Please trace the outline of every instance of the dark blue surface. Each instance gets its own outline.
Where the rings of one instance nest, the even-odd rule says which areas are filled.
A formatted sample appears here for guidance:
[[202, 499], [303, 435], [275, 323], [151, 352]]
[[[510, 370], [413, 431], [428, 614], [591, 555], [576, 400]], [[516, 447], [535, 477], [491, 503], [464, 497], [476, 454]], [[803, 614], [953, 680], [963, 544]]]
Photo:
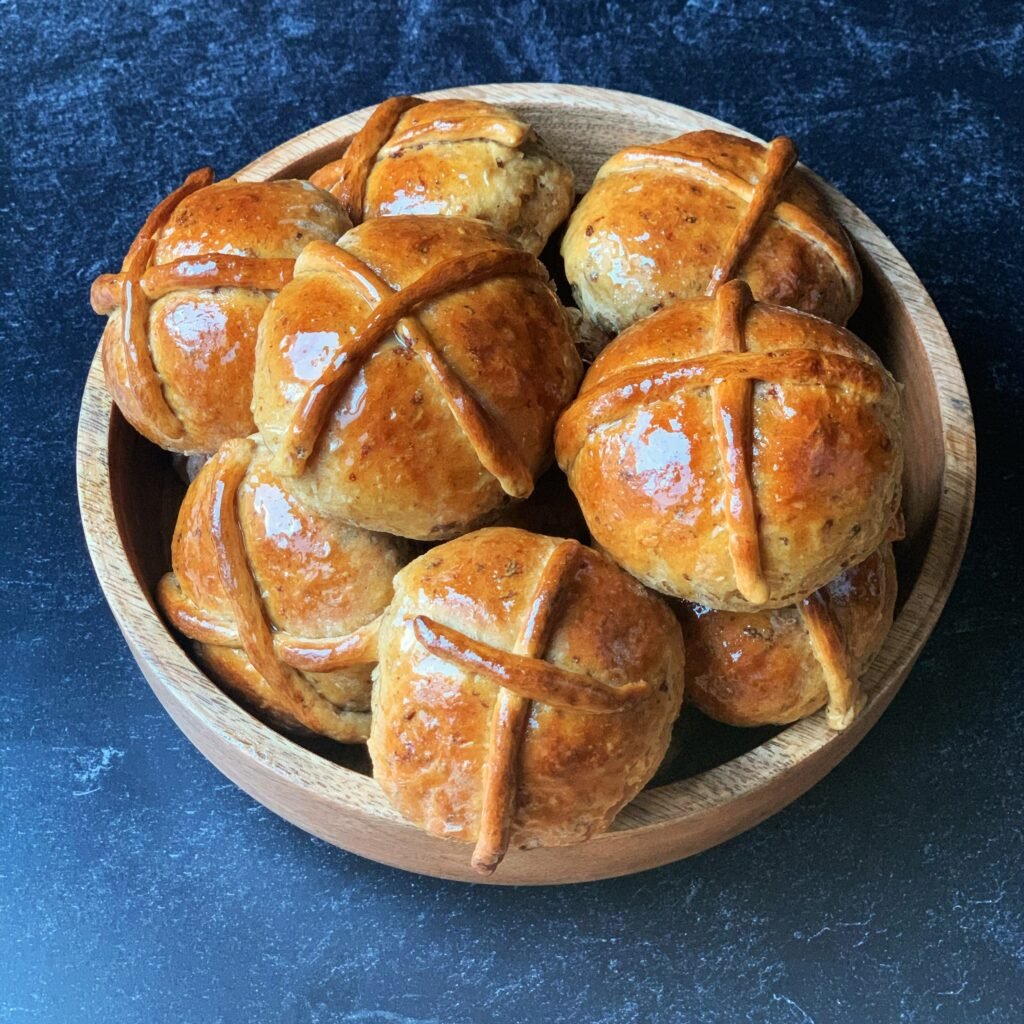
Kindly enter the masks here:
[[[385, 1024], [540, 1021], [1000, 1022], [1018, 1020], [1024, 988], [1022, 736], [1020, 407], [1024, 391], [1021, 321], [1024, 6], [995, 3], [516, 3], [485, 12], [465, 2], [148, 5], [71, 0], [60, 4], [0, 3], [4, 103], [0, 110], [3, 317], [0, 674], [0, 1021], [347, 1021]], [[300, 130], [393, 93], [507, 79], [579, 82], [636, 91], [700, 109], [764, 136], [783, 130], [797, 137], [805, 159], [875, 218], [922, 275], [957, 341], [978, 415], [981, 473], [977, 522], [959, 586], [933, 640], [894, 705], [855, 753], [810, 794], [753, 832], [690, 861], [625, 880], [545, 891], [472, 888], [405, 875], [337, 851], [281, 822], [224, 780], [182, 737], [145, 686], [107, 610], [86, 559], [74, 496], [73, 437], [81, 386], [102, 325], [86, 305], [89, 281], [116, 266], [146, 210], [191, 168], [209, 162], [224, 174]]]

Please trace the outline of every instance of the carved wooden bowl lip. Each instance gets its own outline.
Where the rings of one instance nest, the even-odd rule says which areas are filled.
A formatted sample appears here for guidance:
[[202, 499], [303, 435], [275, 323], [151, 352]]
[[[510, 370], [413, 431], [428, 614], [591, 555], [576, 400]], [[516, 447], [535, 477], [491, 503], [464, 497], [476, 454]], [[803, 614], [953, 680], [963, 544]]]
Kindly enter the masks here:
[[[955, 581], [971, 523], [976, 472], [973, 421], [965, 381], [948, 332], [925, 288], [897, 249], [855, 205], [819, 179], [844, 225], [890, 286], [921, 339], [938, 398], [942, 436], [925, 441], [942, 446], [944, 470], [932, 535], [917, 579], [884, 646], [865, 677], [870, 702], [855, 723], [842, 734], [828, 731], [822, 713], [796, 723], [742, 756], [691, 778], [644, 791], [621, 813], [612, 830], [575, 847], [511, 852], [491, 882], [518, 884], [582, 881], [641, 870], [701, 851], [758, 823], [805, 791], [845, 756], [875, 723], [904, 680], [937, 621]], [[469, 869], [470, 847], [431, 838], [400, 819], [371, 778], [332, 763], [258, 721], [227, 696], [198, 669], [163, 622], [129, 562], [113, 503], [110, 474], [112, 407], [97, 352], [84, 390], [77, 446], [78, 489], [85, 536], [100, 583], [117, 622], [154, 691], [187, 735], [226, 775], [271, 809], [327, 841], [386, 863], [438, 877], [483, 881]], [[749, 134], [692, 110], [637, 95], [588, 87], [536, 83], [483, 85], [440, 90], [419, 95], [480, 98], [514, 107], [560, 112], [579, 121], [578, 134], [604, 117], [625, 118], [664, 137], [700, 127]], [[341, 144], [373, 110], [372, 106], [320, 125], [279, 146], [239, 171], [238, 177], [255, 180], [291, 174], [315, 153], [337, 156]]]

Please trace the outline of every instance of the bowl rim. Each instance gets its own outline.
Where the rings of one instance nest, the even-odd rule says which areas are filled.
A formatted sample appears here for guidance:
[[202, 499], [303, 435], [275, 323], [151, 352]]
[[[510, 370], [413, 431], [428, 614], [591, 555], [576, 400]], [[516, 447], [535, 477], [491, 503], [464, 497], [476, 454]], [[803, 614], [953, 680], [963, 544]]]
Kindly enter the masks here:
[[[916, 661], [951, 592], [966, 544], [973, 510], [976, 464], [973, 418], [965, 381], [951, 338], [930, 296], [903, 256], [875, 224], [846, 197], [818, 178], [841, 222], [895, 290], [922, 343], [936, 389], [942, 431], [943, 477], [932, 531], [918, 577], [884, 645], [865, 676], [869, 704], [848, 731], [832, 734], [825, 725], [823, 712], [789, 726], [751, 751], [695, 776], [644, 791], [620, 813], [611, 830], [588, 840], [585, 845], [618, 843], [626, 835], [639, 836], [692, 823], [725, 802], [736, 801], [741, 821], [700, 848], [719, 842], [757, 823], [804, 792], [845, 756], [877, 721]], [[330, 762], [263, 724], [225, 694], [188, 658], [136, 577], [128, 557], [113, 504], [110, 473], [110, 430], [117, 412], [104, 383], [98, 348], [83, 393], [76, 452], [78, 494], [86, 543], [102, 589], [117, 622], [151, 687], [189, 737], [223, 772], [225, 768], [195, 736], [201, 722], [222, 732], [221, 740], [265, 771], [346, 812], [366, 828], [385, 822], [401, 833], [423, 835], [394, 811], [372, 778]], [[463, 86], [418, 94], [427, 98], [454, 97], [479, 98], [512, 106], [563, 108], [568, 104], [620, 116], [624, 105], [663, 131], [666, 124], [678, 124], [680, 132], [702, 126], [757, 138], [733, 126], [684, 107], [638, 95], [584, 86], [542, 83]], [[374, 110], [370, 106], [321, 124], [279, 145], [241, 169], [235, 176], [254, 181], [277, 176], [312, 150], [340, 143]], [[800, 766], [805, 769], [778, 793], [766, 794]], [[441, 877], [472, 877], [447, 869], [423, 871]], [[228, 775], [252, 793], [239, 771]], [[607, 873], [622, 873], [655, 865], [647, 863]], [[660, 864], [687, 854], [686, 850], [657, 860]], [[605, 875], [589, 873], [578, 880]]]

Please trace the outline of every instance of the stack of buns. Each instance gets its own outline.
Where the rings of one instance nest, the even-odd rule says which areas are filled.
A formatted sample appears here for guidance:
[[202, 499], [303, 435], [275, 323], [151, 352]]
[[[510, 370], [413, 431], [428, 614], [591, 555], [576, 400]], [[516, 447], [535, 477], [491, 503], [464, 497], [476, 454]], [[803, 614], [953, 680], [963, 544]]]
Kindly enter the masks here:
[[[860, 301], [860, 268], [847, 236], [784, 137], [766, 145], [718, 132], [697, 132], [614, 154], [574, 210], [573, 173], [518, 114], [478, 101], [397, 97], [380, 104], [338, 159], [304, 181], [216, 182], [208, 170], [195, 173], [147, 219], [118, 272], [94, 282], [93, 308], [109, 316], [101, 347], [108, 388], [127, 420], [155, 444], [202, 463], [182, 504], [158, 604], [213, 678], [275, 726], [368, 746], [375, 778], [401, 815], [434, 835], [471, 844], [477, 870], [493, 872], [509, 848], [572, 844], [603, 830], [659, 769], [684, 697], [706, 715], [735, 726], [782, 725], [823, 710], [830, 728], [845, 729], [865, 704], [858, 678], [889, 632], [897, 592], [891, 543], [899, 534], [902, 455], [899, 387], [872, 351], [843, 326]], [[562, 264], [579, 309], [563, 307], [552, 282]], [[566, 220], [560, 262], [549, 239]]]

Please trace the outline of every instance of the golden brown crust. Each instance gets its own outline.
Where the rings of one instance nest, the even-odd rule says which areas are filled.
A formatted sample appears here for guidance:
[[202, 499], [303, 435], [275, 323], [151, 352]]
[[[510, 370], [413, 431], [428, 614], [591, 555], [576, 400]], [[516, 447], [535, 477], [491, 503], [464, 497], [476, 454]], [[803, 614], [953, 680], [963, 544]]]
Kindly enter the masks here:
[[380, 152], [394, 132], [400, 118], [404, 112], [423, 102], [416, 97], [396, 96], [383, 101], [374, 111], [360, 130], [354, 135], [342, 157], [320, 169], [311, 176], [311, 182], [328, 190], [337, 197], [353, 224], [363, 221], [367, 180]]
[[278, 291], [291, 279], [294, 263], [292, 259], [270, 259], [214, 253], [195, 257], [186, 256], [167, 264], [148, 267], [141, 278], [142, 289], [150, 300], [158, 299], [171, 292], [186, 289], [246, 288], [258, 291]]
[[322, 519], [308, 511], [269, 470], [267, 452], [253, 440], [236, 440], [224, 445], [201, 470], [182, 503], [172, 549], [172, 571], [161, 580], [156, 597], [171, 623], [197, 643], [204, 661], [226, 685], [280, 720], [348, 743], [367, 737], [370, 672], [376, 657], [377, 618], [392, 596], [391, 578], [406, 557], [402, 543]]
[[[746, 287], [740, 282], [720, 290], [716, 299], [690, 299], [636, 324], [603, 352], [586, 376], [579, 397], [558, 421], [555, 452], [583, 511], [594, 540], [623, 566], [654, 589], [704, 605], [738, 611], [761, 606], [780, 607], [800, 600], [879, 546], [899, 504], [902, 451], [898, 387], [873, 353], [845, 329], [795, 311], [754, 302], [743, 319], [742, 351], [716, 351], [716, 310]], [[743, 401], [748, 380], [752, 391], [749, 414]]]
[[[418, 642], [429, 652], [526, 700], [536, 700], [557, 708], [577, 710], [592, 714], [617, 712], [629, 708], [650, 695], [650, 687], [643, 680], [627, 683], [615, 688], [606, 687], [580, 674], [552, 665], [534, 656], [521, 655], [515, 651], [507, 652], [471, 638], [438, 623], [426, 616], [417, 616], [413, 621], [413, 632]], [[538, 591], [543, 597], [547, 594], [542, 589]], [[566, 541], [566, 545], [578, 542]]]
[[315, 173], [310, 180], [337, 195], [354, 223], [375, 217], [409, 214], [473, 217], [484, 220], [516, 239], [526, 250], [538, 255], [553, 231], [568, 216], [573, 200], [573, 177], [569, 168], [554, 158], [532, 128], [509, 110], [480, 101], [456, 99], [426, 100], [401, 95], [382, 102], [352, 140], [343, 156]]
[[396, 596], [381, 622], [380, 657], [369, 745], [376, 778], [401, 814], [434, 834], [477, 844], [474, 863], [481, 871], [493, 870], [509, 842], [520, 847], [574, 843], [608, 827], [618, 810], [645, 785], [663, 756], [683, 691], [682, 639], [666, 606], [600, 554], [573, 542], [505, 528], [479, 530], [427, 552], [395, 577]]
[[185, 432], [181, 419], [169, 405], [163, 393], [147, 340], [149, 305], [138, 282], [152, 258], [157, 236], [180, 203], [189, 195], [209, 185], [214, 177], [209, 167], [191, 173], [182, 185], [159, 203], [146, 220], [129, 249], [119, 275], [101, 275], [93, 284], [91, 292], [92, 306], [97, 313], [109, 315], [102, 341], [102, 354], [106, 383], [114, 399], [128, 420], [156, 444], [178, 451]]
[[812, 650], [824, 678], [828, 695], [827, 720], [830, 727], [840, 731], [848, 726], [864, 704], [860, 693], [856, 676], [850, 662], [847, 638], [835, 615], [829, 595], [828, 587], [824, 587], [807, 596], [797, 606]]
[[827, 707], [826, 723], [836, 731], [848, 727], [865, 704], [858, 678], [880, 648], [892, 624], [897, 587], [891, 544], [886, 541], [881, 548], [807, 599], [802, 608], [792, 606], [778, 610], [736, 613], [680, 604], [678, 611], [687, 644], [687, 698], [708, 716], [738, 726], [785, 725]]
[[215, 184], [209, 168], [194, 173], [153, 211], [134, 241], [119, 273], [103, 275], [94, 282], [91, 295], [95, 311], [109, 316], [102, 343], [104, 374], [114, 399], [133, 426], [161, 447], [184, 453], [211, 452], [229, 438], [250, 434], [254, 428], [250, 410], [256, 329], [271, 295], [290, 279], [295, 257], [310, 238], [335, 238], [350, 225], [332, 196], [302, 181], [245, 183], [228, 180]]
[[[725, 486], [723, 501], [730, 552], [738, 591], [750, 604], [763, 604], [768, 598], [768, 587], [762, 571], [756, 509], [751, 470], [753, 384], [748, 377], [737, 375], [714, 384], [711, 389], [714, 430]], [[740, 281], [731, 281], [720, 286], [715, 294], [713, 352], [743, 353], [745, 349], [745, 318], [752, 299], [748, 286]]]
[[662, 307], [713, 291], [717, 284], [737, 275], [747, 282], [758, 300], [794, 307], [843, 324], [857, 307], [861, 293], [861, 273], [849, 239], [807, 174], [793, 166], [797, 153], [790, 140], [780, 137], [767, 146], [737, 136], [701, 130], [653, 145], [629, 148], [613, 156], [599, 171], [596, 180], [571, 217], [562, 246], [567, 276], [582, 311], [603, 331], [614, 334]]
[[[519, 778], [520, 752], [536, 694], [513, 691], [507, 684], [508, 672], [491, 679], [500, 687], [491, 720], [484, 766], [480, 826], [471, 862], [475, 869], [485, 874], [492, 873], [503, 858], [510, 844]], [[580, 550], [578, 543], [567, 539], [555, 547], [549, 555], [535, 590], [532, 604], [520, 627], [513, 651], [535, 661], [540, 665], [555, 668], [540, 660], [548, 643], [568, 575], [578, 565]], [[500, 669], [507, 668], [507, 659], [490, 652], [489, 660]], [[471, 639], [459, 633], [457, 649], [472, 643]], [[418, 639], [430, 650], [430, 646], [416, 629]], [[414, 622], [414, 630], [424, 619], [419, 616]]]
[[368, 221], [346, 234], [336, 246], [310, 244], [297, 262], [295, 278], [275, 299], [261, 325], [254, 393], [254, 417], [280, 471], [312, 507], [367, 528], [420, 539], [438, 539], [466, 530], [513, 497], [525, 497], [549, 458], [553, 422], [574, 393], [582, 371], [562, 309], [539, 262], [482, 222], [440, 217], [392, 217]]
[[401, 291], [393, 291], [373, 270], [335, 245], [321, 244], [311, 252], [303, 266], [342, 274], [359, 287], [365, 301], [377, 304], [331, 364], [310, 384], [307, 396], [298, 404], [278, 447], [273, 466], [280, 474], [298, 476], [315, 450], [331, 409], [382, 341], [393, 331], [408, 350], [419, 357], [485, 469], [492, 473], [509, 496], [526, 497], [532, 489], [532, 474], [499, 425], [489, 418], [477, 399], [446, 364], [415, 317], [418, 307], [457, 291], [463, 291], [496, 278], [519, 276], [548, 280], [543, 266], [527, 253], [509, 249], [485, 250], [439, 262]]
[[765, 220], [777, 206], [782, 193], [786, 177], [798, 161], [798, 153], [792, 140], [781, 136], [772, 140], [765, 151], [763, 172], [755, 184], [749, 198], [746, 209], [726, 242], [725, 246], [712, 271], [705, 294], [711, 296], [723, 284], [736, 276], [763, 228]]

